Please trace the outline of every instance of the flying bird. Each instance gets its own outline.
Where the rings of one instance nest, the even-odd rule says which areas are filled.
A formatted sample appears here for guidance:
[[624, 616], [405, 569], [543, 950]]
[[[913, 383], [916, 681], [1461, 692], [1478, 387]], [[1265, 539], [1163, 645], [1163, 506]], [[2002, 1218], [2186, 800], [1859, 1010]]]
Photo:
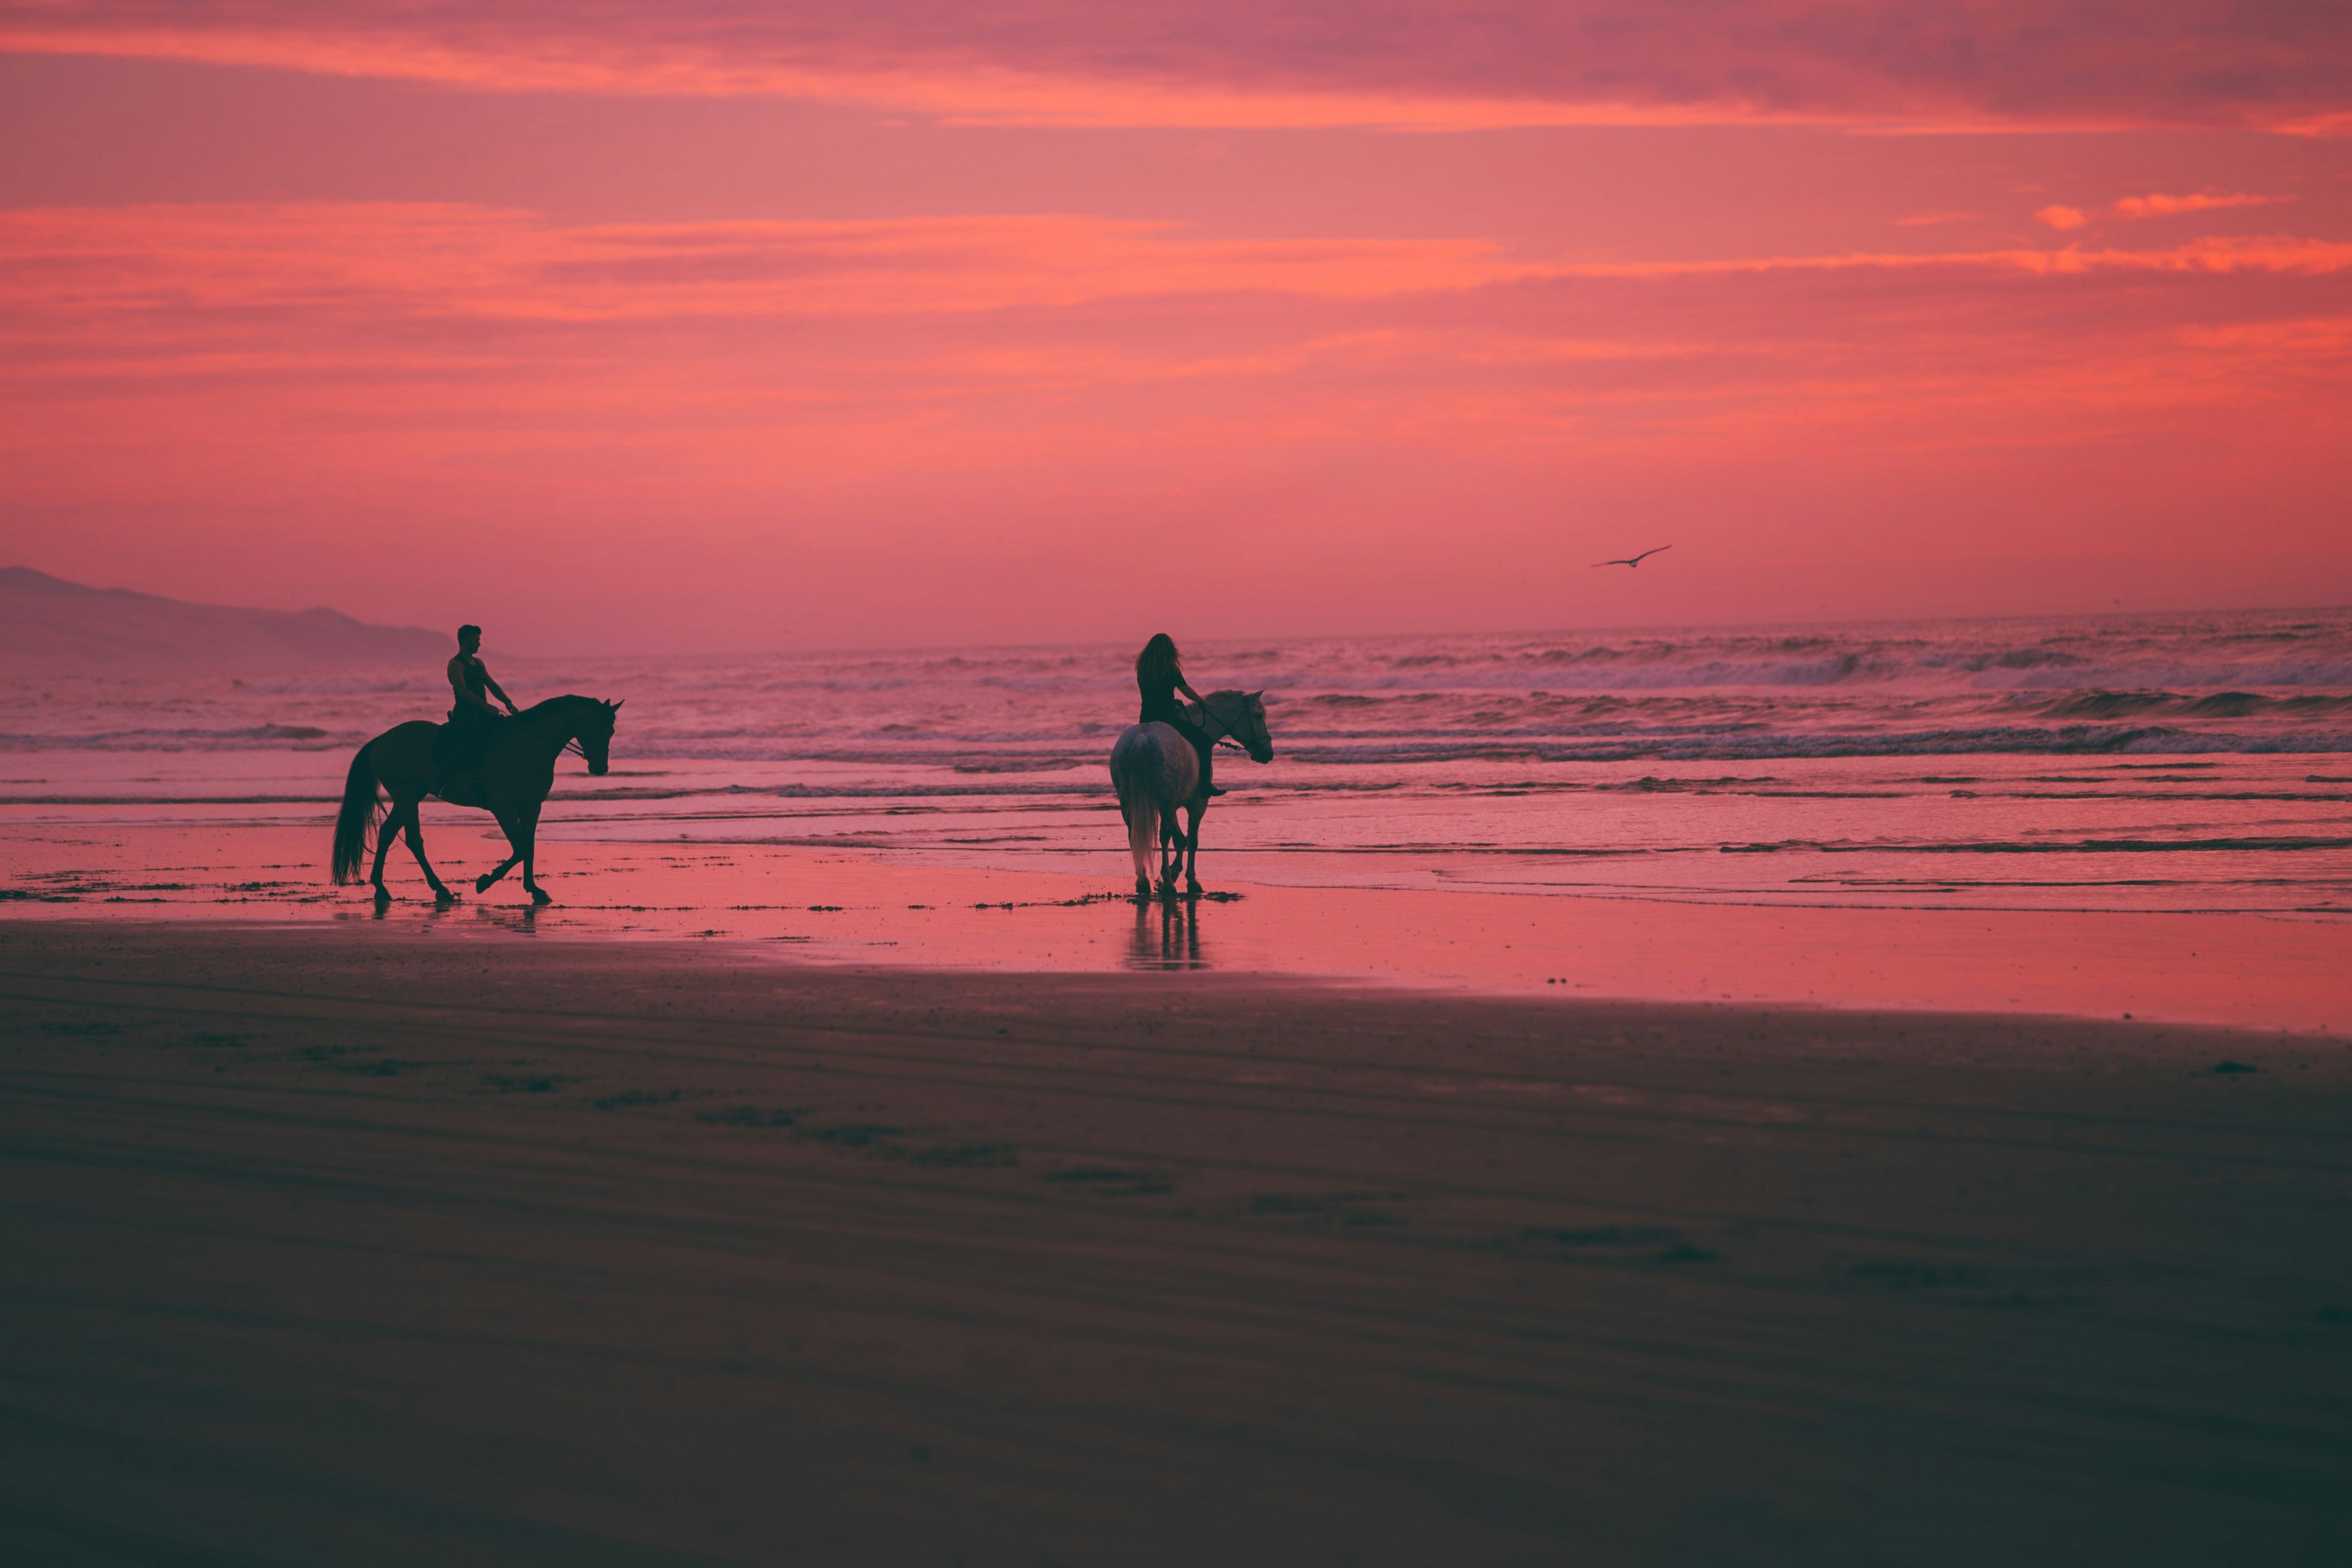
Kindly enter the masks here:
[[1642, 561], [1648, 557], [1672, 548], [1670, 545], [1654, 548], [1642, 552], [1633, 557], [1612, 560], [1593, 563], [1596, 568], [1610, 565], [1624, 565], [1630, 567], [1638, 567]]

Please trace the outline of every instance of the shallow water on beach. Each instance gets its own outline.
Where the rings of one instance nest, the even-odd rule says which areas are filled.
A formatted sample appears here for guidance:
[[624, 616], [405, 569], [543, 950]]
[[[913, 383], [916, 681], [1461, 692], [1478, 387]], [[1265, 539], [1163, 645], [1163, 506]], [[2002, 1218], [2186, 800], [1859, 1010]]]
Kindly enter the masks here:
[[[2352, 908], [2352, 612], [2302, 612], [1831, 627], [1299, 640], [1195, 647], [1196, 683], [1264, 689], [1277, 755], [1262, 768], [1227, 752], [1220, 775], [1234, 791], [1209, 817], [1204, 875], [1270, 885], [1408, 888], [1763, 904], [2332, 913]], [[740, 843], [856, 850], [893, 863], [1050, 870], [1123, 883], [1126, 859], [1102, 761], [1134, 704], [1126, 649], [1058, 647], [645, 660], [495, 661], [522, 700], [573, 689], [629, 699], [607, 779], [568, 763], [548, 814], [548, 841]], [[12, 838], [121, 825], [223, 830], [322, 824], [353, 747], [391, 724], [444, 708], [437, 669], [293, 676], [227, 671], [0, 678], [0, 824]], [[481, 825], [471, 814], [428, 808], [428, 833]]]

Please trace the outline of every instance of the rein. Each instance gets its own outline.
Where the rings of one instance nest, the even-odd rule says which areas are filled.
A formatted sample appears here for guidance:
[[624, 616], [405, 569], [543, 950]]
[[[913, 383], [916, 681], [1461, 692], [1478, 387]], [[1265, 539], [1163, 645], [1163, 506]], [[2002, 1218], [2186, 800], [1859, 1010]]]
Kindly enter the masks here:
[[1234, 739], [1234, 732], [1226, 721], [1215, 714], [1204, 700], [1198, 705], [1202, 721], [1214, 721], [1225, 732], [1212, 738], [1214, 746], [1234, 750], [1247, 754], [1246, 747]]
[[[566, 752], [579, 756], [584, 762], [590, 761], [577, 735], [567, 737], [559, 746], [555, 754], [559, 757]], [[513, 722], [521, 721], [529, 711], [536, 711], [540, 705], [534, 705], [533, 709], [511, 715], [508, 721]]]

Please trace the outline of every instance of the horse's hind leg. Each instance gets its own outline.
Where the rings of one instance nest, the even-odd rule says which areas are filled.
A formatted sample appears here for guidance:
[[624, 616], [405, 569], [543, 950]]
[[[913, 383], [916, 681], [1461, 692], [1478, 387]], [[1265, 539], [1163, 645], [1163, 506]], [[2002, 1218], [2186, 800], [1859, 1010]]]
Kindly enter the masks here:
[[421, 836], [420, 801], [409, 801], [399, 810], [404, 819], [403, 823], [403, 837], [435, 894], [436, 900], [446, 903], [453, 900], [455, 896], [438, 877], [426, 857]]
[[1188, 826], [1183, 850], [1186, 888], [1189, 896], [1197, 897], [1202, 890], [1197, 876], [1197, 854], [1199, 846], [1201, 821], [1205, 810], [1204, 805], [1192, 805], [1187, 807]]
[[1126, 805], [1122, 806], [1129, 814], [1127, 822], [1132, 868], [1135, 879], [1135, 894], [1139, 900], [1149, 899], [1151, 890], [1150, 860], [1155, 846], [1155, 835], [1151, 825], [1153, 820], [1141, 804]]
[[374, 896], [379, 904], [389, 902], [393, 899], [384, 880], [384, 865], [390, 848], [395, 837], [403, 808], [396, 798], [392, 810], [376, 826], [377, 837], [371, 875]]
[[521, 841], [524, 868], [524, 885], [535, 905], [544, 905], [554, 901], [535, 880], [535, 841], [540, 812], [539, 806], [532, 806], [522, 819], [523, 836]]
[[1183, 838], [1175, 814], [1175, 808], [1170, 807], [1160, 817], [1160, 851], [1157, 889], [1164, 896], [1173, 896], [1175, 889], [1175, 873], [1181, 862], [1183, 851]]

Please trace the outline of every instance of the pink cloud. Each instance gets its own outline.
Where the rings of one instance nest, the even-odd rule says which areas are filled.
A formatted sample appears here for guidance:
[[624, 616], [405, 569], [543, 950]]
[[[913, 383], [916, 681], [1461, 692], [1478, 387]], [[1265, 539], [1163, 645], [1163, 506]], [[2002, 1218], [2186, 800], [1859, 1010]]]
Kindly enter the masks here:
[[2065, 231], [2084, 226], [2089, 220], [2084, 212], [2074, 207], [2054, 205], [2037, 209], [2033, 216], [2040, 221], [2055, 230]]
[[2322, 132], [2351, 116], [2352, 21], [2337, 7], [2262, 20], [2234, 0], [2158, 0], [2125, 11], [2083, 0], [1966, 0], [1931, 8], [1850, 0], [1718, 0], [1694, 15], [1630, 0], [1515, 0], [1446, 13], [1440, 26], [1412, 0], [1314, 0], [1286, 7], [1231, 0], [1186, 5], [1047, 0], [984, 14], [949, 0], [877, 0], [784, 8], [742, 0], [582, 6], [552, 0], [353, 0], [330, 8], [282, 0], [124, 0], [64, 6], [19, 1], [0, 10], [0, 48], [149, 57], [425, 80], [478, 89], [702, 94], [784, 93], [887, 105], [943, 116], [1038, 123], [1223, 125], [1355, 124], [1449, 128], [1486, 125], [1781, 121], [1881, 125], [2246, 125]]
[[[2025, 249], [1588, 263], [1504, 259], [1470, 240], [1263, 241], [1062, 216], [845, 223], [557, 224], [520, 212], [444, 205], [327, 204], [47, 210], [0, 215], [0, 445], [25, 463], [79, 440], [172, 446], [175, 431], [209, 431], [190, 454], [287, 440], [299, 465], [323, 459], [295, 430], [329, 420], [359, 440], [345, 459], [365, 463], [377, 437], [499, 450], [508, 469], [583, 442], [714, 448], [695, 467], [720, 486], [773, 483], [777, 451], [722, 432], [829, 430], [822, 448], [790, 447], [811, 474], [937, 459], [1066, 467], [1068, 451], [1160, 444], [1194, 426], [1262, 451], [1304, 423], [1484, 446], [1561, 422], [1664, 428], [1722, 419], [1780, 429], [1835, 406], [1878, 423], [1918, 420], [1956, 395], [1993, 407], [2038, 402], [2021, 388], [2106, 376], [2105, 412], [2174, 396], [2183, 382], [2150, 363], [2229, 369], [2231, 342], [2268, 368], [2231, 385], [2262, 400], [2281, 360], [2315, 357], [2315, 337], [2261, 337], [2271, 322], [2352, 317], [2352, 244], [2280, 237], [2210, 238], [2155, 250]], [[169, 467], [95, 465], [79, 482]]]
[[[2208, 238], [2164, 247], [1851, 252], [1593, 262], [1505, 254], [1477, 238], [1270, 239], [1056, 214], [845, 222], [580, 223], [478, 205], [348, 203], [44, 209], [0, 214], [0, 465], [14, 529], [68, 514], [90, 547], [203, 569], [361, 554], [444, 595], [446, 575], [401, 563], [467, 557], [494, 579], [551, 561], [641, 563], [646, 519], [661, 518], [677, 592], [626, 613], [675, 617], [646, 634], [691, 642], [724, 614], [752, 641], [787, 612], [835, 636], [1035, 635], [1111, 582], [1152, 582], [1167, 537], [1267, 547], [1299, 563], [1253, 615], [1360, 614], [1362, 602], [1477, 605], [1480, 552], [1542, 561], [1511, 519], [1552, 516], [1562, 495], [1604, 490], [1712, 525], [1727, 551], [1760, 506], [1802, 510], [1805, 526], [1772, 537], [1797, 555], [1843, 528], [1883, 528], [1885, 504], [1996, 555], [2007, 516], [2029, 554], [2053, 509], [2135, 529], [2202, 484], [2265, 510], [2347, 479], [2339, 424], [2352, 395], [2352, 243], [2273, 237]], [[576, 565], [562, 604], [639, 606], [643, 595]], [[1381, 560], [1390, 577], [1329, 585], [1329, 561]], [[1994, 505], [2012, 479], [2033, 506]]]

